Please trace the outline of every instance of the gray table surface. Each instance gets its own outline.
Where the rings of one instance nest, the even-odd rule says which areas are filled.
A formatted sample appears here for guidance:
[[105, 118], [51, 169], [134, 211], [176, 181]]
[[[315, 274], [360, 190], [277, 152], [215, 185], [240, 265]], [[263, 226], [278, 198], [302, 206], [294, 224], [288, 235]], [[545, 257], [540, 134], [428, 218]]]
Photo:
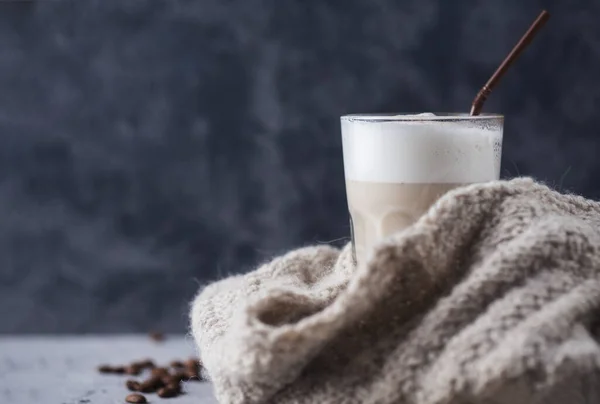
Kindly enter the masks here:
[[[123, 383], [132, 376], [118, 375], [102, 375], [97, 372], [96, 368], [100, 363], [123, 364], [136, 360], [151, 358], [159, 365], [168, 363], [174, 359], [184, 359], [194, 356], [195, 352], [192, 341], [182, 336], [170, 336], [162, 343], [153, 342], [147, 336], [127, 336], [51, 337], [12, 336], [0, 338], [0, 403], [5, 404], [103, 404], [124, 403], [124, 397], [129, 393]], [[185, 395], [170, 399], [162, 399], [153, 394], [146, 395], [149, 403], [182, 404], [216, 404], [210, 383], [186, 382], [184, 386]]]

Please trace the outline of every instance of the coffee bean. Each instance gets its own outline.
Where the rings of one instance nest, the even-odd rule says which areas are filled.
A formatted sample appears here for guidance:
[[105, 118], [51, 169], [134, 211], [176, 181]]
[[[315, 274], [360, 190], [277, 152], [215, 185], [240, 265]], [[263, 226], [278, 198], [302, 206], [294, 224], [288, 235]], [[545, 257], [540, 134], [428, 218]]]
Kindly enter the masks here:
[[142, 404], [147, 403], [146, 397], [140, 394], [131, 394], [127, 396], [126, 396], [125, 400], [127, 403], [136, 404]]
[[201, 362], [198, 359], [194, 358], [189, 358], [185, 363], [185, 367], [189, 369], [197, 369], [201, 366]]
[[175, 388], [164, 387], [160, 389], [159, 389], [157, 393], [159, 397], [164, 398], [170, 398], [175, 397], [179, 395], [179, 389]]
[[113, 368], [113, 373], [118, 374], [124, 374], [126, 369], [125, 368], [124, 366], [117, 366]]
[[164, 385], [167, 385], [172, 383], [176, 383], [179, 381], [173, 376], [175, 375], [162, 375], [164, 376], [160, 376], [162, 381]]
[[179, 382], [185, 380], [187, 377], [187, 375], [185, 371], [178, 371], [171, 375], [171, 377], [172, 379]]
[[158, 331], [153, 331], [149, 333], [149, 338], [154, 341], [157, 342], [161, 342], [165, 340], [165, 337], [163, 333]]
[[97, 368], [100, 373], [108, 374], [106, 373], [113, 373], [113, 367], [109, 365], [101, 365]]
[[193, 358], [188, 360], [185, 363], [185, 371], [187, 379], [193, 381], [198, 381], [201, 379], [200, 375], [200, 371], [201, 367], [200, 362], [198, 359]]
[[132, 364], [130, 365], [125, 367], [125, 373], [129, 375], [139, 375], [141, 372], [141, 367], [136, 364]]
[[128, 380], [126, 383], [126, 387], [131, 391], [140, 391], [141, 386], [139, 382], [134, 380]]
[[139, 391], [143, 393], [154, 393], [159, 388], [151, 384], [147, 384], [143, 383], [140, 386]]
[[155, 363], [150, 359], [147, 359], [133, 363], [131, 364], [139, 367], [143, 369], [151, 369], [156, 367]]
[[174, 368], [181, 368], [185, 367], [185, 364], [181, 361], [177, 360], [173, 360], [175, 361], [170, 362], [170, 366]]
[[157, 368], [153, 368], [151, 372], [152, 376], [164, 376], [169, 375], [169, 372], [167, 368], [161, 367], [155, 367]]
[[149, 379], [146, 380], [140, 384], [139, 392], [140, 391], [146, 393], [150, 393], [154, 392], [165, 385], [160, 376], [154, 376]]

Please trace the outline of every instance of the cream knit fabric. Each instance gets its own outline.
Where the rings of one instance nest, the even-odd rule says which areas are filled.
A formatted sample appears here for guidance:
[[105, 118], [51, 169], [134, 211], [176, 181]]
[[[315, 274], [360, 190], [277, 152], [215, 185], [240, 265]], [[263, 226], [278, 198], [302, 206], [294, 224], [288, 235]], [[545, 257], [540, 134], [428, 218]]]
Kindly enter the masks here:
[[510, 181], [468, 186], [446, 194], [416, 224], [378, 246], [367, 266], [354, 268], [348, 246], [341, 251], [327, 246], [302, 248], [278, 258], [245, 275], [234, 276], [205, 287], [192, 304], [192, 331], [220, 403], [352, 403], [463, 404], [467, 403], [554, 404], [600, 403], [600, 348], [594, 336], [600, 305], [600, 204], [575, 196], [560, 194], [527, 178]]

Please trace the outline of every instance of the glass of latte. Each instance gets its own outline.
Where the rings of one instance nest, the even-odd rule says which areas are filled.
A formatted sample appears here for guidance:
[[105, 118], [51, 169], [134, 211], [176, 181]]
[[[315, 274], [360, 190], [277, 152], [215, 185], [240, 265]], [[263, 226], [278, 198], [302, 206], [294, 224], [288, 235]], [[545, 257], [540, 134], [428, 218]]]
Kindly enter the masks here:
[[345, 178], [352, 236], [353, 255], [358, 266], [366, 263], [374, 245], [383, 239], [406, 228], [418, 220], [438, 198], [451, 189], [469, 184], [491, 181], [499, 179], [504, 119], [502, 115], [486, 114], [475, 116], [464, 114], [437, 114], [425, 113], [416, 115], [374, 114], [354, 114], [341, 117], [341, 124]]

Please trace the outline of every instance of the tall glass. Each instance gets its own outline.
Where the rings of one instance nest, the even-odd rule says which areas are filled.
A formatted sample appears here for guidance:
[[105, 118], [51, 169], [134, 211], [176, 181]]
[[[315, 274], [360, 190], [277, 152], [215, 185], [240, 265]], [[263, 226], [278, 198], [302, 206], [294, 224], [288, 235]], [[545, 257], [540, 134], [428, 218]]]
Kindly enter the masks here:
[[438, 198], [451, 189], [468, 184], [485, 182], [499, 179], [504, 119], [502, 115], [490, 114], [471, 116], [464, 114], [424, 114], [414, 115], [357, 114], [341, 116], [341, 124], [345, 178], [355, 260], [359, 266], [366, 262], [374, 245], [384, 238], [409, 226], [425, 213]]

